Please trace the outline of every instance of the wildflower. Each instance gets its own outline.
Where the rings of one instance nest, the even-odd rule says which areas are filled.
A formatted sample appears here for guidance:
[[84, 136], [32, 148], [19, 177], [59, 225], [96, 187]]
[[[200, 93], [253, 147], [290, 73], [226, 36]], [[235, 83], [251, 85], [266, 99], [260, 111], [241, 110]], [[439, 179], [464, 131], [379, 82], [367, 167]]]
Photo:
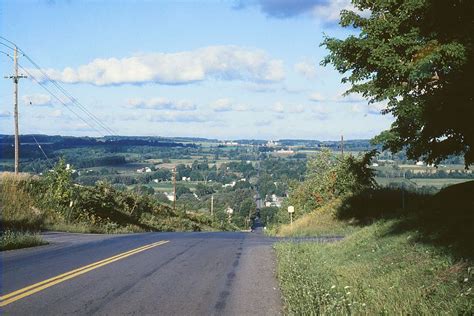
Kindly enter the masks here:
[[336, 288], [336, 286], [334, 285], [332, 285], [331, 288], [332, 289]]
[[468, 278], [466, 278], [468, 277], [464, 278], [464, 282], [468, 282]]
[[365, 307], [367, 305], [364, 303], [362, 303], [362, 306]]

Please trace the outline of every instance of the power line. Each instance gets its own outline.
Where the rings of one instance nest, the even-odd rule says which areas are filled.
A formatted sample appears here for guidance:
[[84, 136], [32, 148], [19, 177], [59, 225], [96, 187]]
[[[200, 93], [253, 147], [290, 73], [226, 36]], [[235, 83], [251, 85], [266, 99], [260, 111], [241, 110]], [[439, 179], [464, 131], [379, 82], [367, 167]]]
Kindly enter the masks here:
[[[54, 85], [70, 102], [74, 104], [93, 121], [96, 125], [102, 129], [108, 134], [113, 135], [117, 135], [118, 133], [103, 122], [95, 115], [91, 112], [70, 93], [56, 81], [49, 77], [39, 65], [29, 56], [20, 48], [17, 48], [23, 55], [42, 75], [46, 81]], [[0, 38], [10, 43], [16, 47], [16, 44], [10, 41], [4, 37], [0, 36]], [[4, 46], [11, 48], [10, 46], [0, 42]], [[35, 81], [40, 85], [40, 80], [36, 79]], [[60, 101], [63, 105], [67, 106], [65, 103]], [[27, 71], [26, 69], [22, 67], [23, 71]], [[50, 93], [53, 93], [49, 90], [46, 90]], [[92, 128], [97, 131], [96, 127]], [[27, 72], [33, 77], [30, 72]], [[76, 117], [79, 114], [75, 113]], [[103, 133], [98, 133], [103, 136]], [[81, 118], [81, 120], [85, 120]], [[44, 86], [41, 87], [45, 88]]]
[[13, 60], [13, 57], [7, 53], [3, 51], [0, 51], [0, 53], [2, 53], [8, 57]]
[[16, 46], [16, 44], [6, 38], [2, 36], [0, 36], [0, 39], [2, 39], [11, 44], [14, 46]]
[[88, 122], [86, 120], [73, 110], [55, 94], [49, 89], [33, 75], [21, 65], [19, 64], [20, 68], [28, 74], [30, 78], [38, 84], [52, 96], [60, 103], [64, 106], [75, 115], [82, 121], [94, 130], [100, 134], [98, 135], [105, 136], [104, 134]]
[[49, 158], [46, 154], [34, 135], [31, 135], [33, 138], [35, 142], [43, 154], [44, 156], [47, 160], [50, 167], [51, 168], [53, 168], [53, 164], [51, 162]]
[[102, 128], [108, 133], [113, 134], [118, 134], [102, 122], [101, 122], [99, 118], [92, 113], [81, 103], [74, 97], [56, 81], [50, 78], [37, 63], [32, 60], [28, 55], [22, 52], [25, 58], [31, 62], [41, 73], [47, 81], [51, 83], [67, 97], [71, 102], [76, 104], [79, 108]]
[[2, 45], [12, 50], [14, 50], [14, 47], [12, 47], [4, 43], [0, 42], [0, 45]]

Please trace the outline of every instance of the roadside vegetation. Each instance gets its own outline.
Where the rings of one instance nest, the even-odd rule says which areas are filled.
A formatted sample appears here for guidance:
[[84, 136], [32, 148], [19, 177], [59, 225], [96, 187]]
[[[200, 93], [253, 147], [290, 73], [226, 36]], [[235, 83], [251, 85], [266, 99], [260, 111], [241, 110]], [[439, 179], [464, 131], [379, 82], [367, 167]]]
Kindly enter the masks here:
[[439, 313], [456, 314], [470, 314], [474, 309], [474, 299], [472, 291], [474, 284], [474, 250], [472, 246], [472, 233], [474, 229], [474, 202], [471, 195], [474, 190], [474, 181], [448, 187], [434, 195], [397, 189], [378, 187], [372, 180], [374, 175], [367, 167], [373, 153], [357, 158], [337, 158], [326, 152], [309, 161], [304, 182], [292, 184], [287, 204], [296, 205], [295, 222], [289, 225], [286, 209], [282, 208], [279, 213], [280, 224], [271, 229], [272, 233], [281, 236], [346, 236], [344, 240], [328, 244], [312, 243], [280, 243], [276, 245], [278, 264], [278, 275], [287, 314], [294, 315], [323, 314], [435, 314]]
[[139, 194], [135, 192], [124, 192], [117, 190], [107, 183], [99, 182], [94, 186], [85, 186], [74, 184], [71, 178], [71, 169], [67, 167], [64, 161], [60, 160], [54, 169], [42, 177], [23, 174], [16, 176], [10, 173], [2, 173], [0, 180], [1, 236], [1, 249], [20, 248], [42, 243], [41, 239], [37, 236], [37, 232], [44, 230], [54, 230], [74, 232], [105, 233], [119, 233], [153, 231], [173, 231], [234, 230], [238, 228], [223, 221], [219, 222], [206, 214], [179, 210], [175, 211], [169, 206], [159, 202], [151, 196]]
[[47, 244], [47, 242], [42, 239], [37, 233], [33, 233], [26, 231], [21, 231], [7, 230], [2, 232], [0, 235], [0, 251], [10, 250], [38, 246]]

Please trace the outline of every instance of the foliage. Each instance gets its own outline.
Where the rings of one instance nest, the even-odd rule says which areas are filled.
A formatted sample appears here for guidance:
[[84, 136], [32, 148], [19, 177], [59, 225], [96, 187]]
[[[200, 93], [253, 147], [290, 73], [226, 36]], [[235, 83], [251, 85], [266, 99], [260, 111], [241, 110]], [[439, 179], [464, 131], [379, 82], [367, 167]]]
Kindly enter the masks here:
[[353, 4], [360, 10], [368, 10], [370, 13], [368, 17], [343, 9], [340, 22], [343, 27], [352, 27], [358, 31], [359, 35], [352, 35], [343, 40], [326, 37], [322, 44], [329, 49], [330, 53], [323, 61], [324, 65], [333, 64], [338, 71], [346, 75], [341, 82], [352, 84], [347, 93], [359, 93], [373, 102], [387, 102], [388, 107], [383, 113], [391, 113], [396, 119], [389, 130], [376, 137], [374, 141], [383, 143], [385, 147], [395, 152], [407, 147], [407, 154], [410, 159], [423, 159], [429, 162], [437, 163], [453, 154], [463, 154], [466, 166], [474, 163], [474, 126], [471, 121], [474, 116], [474, 99], [472, 85], [472, 72], [474, 68], [474, 23], [474, 2], [463, 0], [442, 1], [430, 0], [376, 1], [352, 0]]
[[43, 187], [46, 189], [45, 196], [52, 204], [48, 205], [56, 208], [56, 209], [64, 214], [70, 215], [69, 213], [71, 208], [73, 204], [73, 200], [76, 193], [72, 181], [72, 172], [71, 168], [67, 168], [67, 166], [64, 159], [62, 157], [55, 166], [52, 171], [48, 172], [45, 178]]
[[52, 172], [41, 178], [26, 176], [22, 178], [2, 176], [0, 184], [0, 196], [2, 204], [2, 226], [18, 231], [26, 229], [38, 230], [51, 228], [72, 231], [107, 233], [144, 231], [211, 230], [221, 226], [216, 221], [207, 222], [180, 212], [175, 212], [167, 205], [163, 205], [151, 195], [136, 194], [138, 192], [117, 190], [107, 182], [98, 182], [94, 187], [73, 185], [69, 170], [61, 160]]
[[38, 234], [22, 231], [5, 230], [0, 232], [0, 251], [24, 248], [42, 245], [47, 244]]
[[[316, 156], [308, 161], [306, 170], [305, 180], [299, 183], [295, 182], [291, 183], [288, 201], [288, 204], [294, 206], [296, 210], [295, 215], [296, 218], [326, 204], [335, 198], [348, 194], [355, 194], [366, 188], [375, 186], [373, 170], [368, 167], [370, 161], [376, 153], [375, 151], [368, 152], [364, 156], [357, 158], [350, 156], [337, 158], [328, 150], [323, 150]], [[287, 216], [282, 217], [287, 219]]]

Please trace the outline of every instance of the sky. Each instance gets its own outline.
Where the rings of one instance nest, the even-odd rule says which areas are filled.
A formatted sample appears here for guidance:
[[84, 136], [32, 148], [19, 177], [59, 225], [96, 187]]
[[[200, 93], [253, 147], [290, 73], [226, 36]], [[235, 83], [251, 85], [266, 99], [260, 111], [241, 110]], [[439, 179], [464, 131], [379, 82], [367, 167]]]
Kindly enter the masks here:
[[[181, 136], [227, 139], [282, 139], [286, 138], [334, 140], [343, 135], [347, 139], [371, 138], [390, 126], [393, 119], [390, 115], [380, 115], [384, 103], [370, 104], [359, 95], [341, 96], [350, 87], [341, 83], [342, 76], [330, 66], [324, 67], [319, 64], [329, 52], [320, 45], [325, 35], [344, 39], [356, 31], [338, 26], [340, 9], [351, 9], [350, 0], [324, 0], [156, 1], [3, 0], [0, 4], [0, 35], [17, 45], [27, 56], [19, 56], [20, 72], [29, 76], [20, 80], [19, 92], [20, 133], [86, 136], [123, 135], [172, 137]], [[13, 134], [13, 82], [4, 78], [0, 88], [0, 134]], [[13, 71], [12, 54], [10, 47], [0, 44], [0, 67], [3, 76], [11, 75]], [[95, 118], [83, 112], [78, 104], [63, 94], [44, 74], [57, 82]], [[34, 61], [42, 70], [37, 70], [27, 57]], [[99, 121], [109, 129], [102, 129], [95, 121]], [[3, 44], [12, 45], [2, 39]]]

